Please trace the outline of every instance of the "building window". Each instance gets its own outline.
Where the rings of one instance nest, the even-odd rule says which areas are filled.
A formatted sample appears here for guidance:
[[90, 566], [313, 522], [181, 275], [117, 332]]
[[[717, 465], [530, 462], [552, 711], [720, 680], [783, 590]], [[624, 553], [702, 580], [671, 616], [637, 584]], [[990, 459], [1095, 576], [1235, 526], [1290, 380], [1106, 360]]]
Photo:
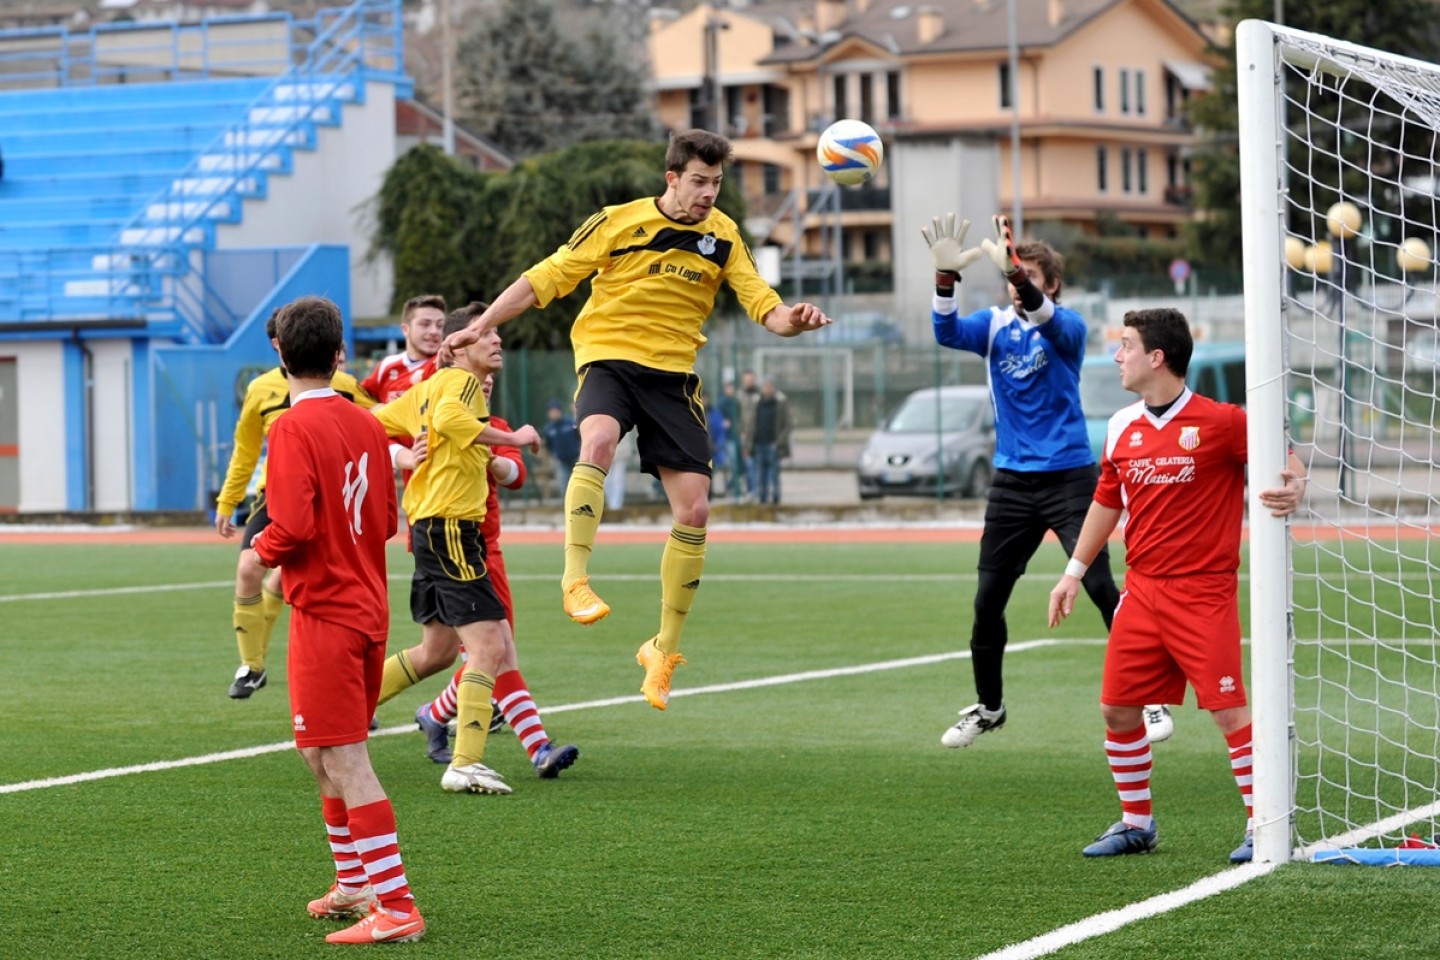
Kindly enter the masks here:
[[724, 87], [725, 122], [728, 126], [728, 136], [745, 136], [748, 132], [748, 121], [745, 115], [743, 89], [737, 86]]
[[833, 118], [837, 120], [850, 116], [847, 93], [847, 75], [839, 74], [832, 77], [833, 103]]
[[689, 90], [689, 104], [690, 124], [691, 128], [708, 129], [709, 121], [707, 113], [703, 88]]
[[874, 90], [873, 75], [866, 73], [859, 76], [860, 120], [872, 125], [875, 121], [874, 98]]
[[1096, 154], [1097, 164], [1097, 185], [1099, 193], [1106, 193], [1108, 189], [1107, 148], [1104, 146], [1098, 146]]
[[1142, 116], [1146, 114], [1145, 99], [1145, 74], [1143, 70], [1136, 70], [1134, 75], [1135, 79], [1135, 110], [1136, 114]]
[[1130, 92], [1129, 88], [1130, 78], [1130, 71], [1122, 67], [1119, 71], [1119, 82], [1118, 86], [1119, 94], [1119, 112], [1123, 115], [1130, 114]]
[[1139, 148], [1136, 153], [1137, 192], [1141, 194], [1148, 194], [1148, 151]]
[[863, 243], [864, 261], [877, 261], [881, 259], [882, 238], [880, 231], [866, 230], [863, 236]]
[[766, 163], [762, 165], [763, 190], [765, 195], [772, 196], [782, 192], [782, 168], [778, 165]]
[[899, 120], [902, 116], [900, 89], [900, 73], [896, 71], [888, 71], [886, 75], [887, 118], [891, 120]]
[[1104, 71], [1103, 67], [1095, 67], [1093, 71], [1093, 85], [1094, 105], [1096, 112], [1103, 113], [1105, 108], [1104, 97]]
[[1132, 192], [1132, 152], [1130, 148], [1122, 148], [1121, 153], [1121, 187], [1122, 193], [1128, 193]]
[[998, 73], [999, 93], [999, 107], [1003, 110], [1009, 110], [1013, 108], [1011, 95], [1010, 66], [1008, 62], [999, 63]]
[[781, 132], [790, 131], [789, 104], [788, 90], [777, 86], [767, 84], [762, 88], [763, 136], [772, 137]]

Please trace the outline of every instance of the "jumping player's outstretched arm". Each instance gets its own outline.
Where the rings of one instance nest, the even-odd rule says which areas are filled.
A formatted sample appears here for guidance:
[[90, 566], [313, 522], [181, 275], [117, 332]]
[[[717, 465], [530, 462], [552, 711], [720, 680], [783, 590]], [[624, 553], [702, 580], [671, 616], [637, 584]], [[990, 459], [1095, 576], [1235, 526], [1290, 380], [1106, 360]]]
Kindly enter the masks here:
[[806, 302], [798, 302], [791, 306], [781, 304], [771, 309], [764, 317], [762, 322], [766, 329], [782, 337], [794, 337], [804, 332], [819, 329], [833, 322], [817, 305]]
[[519, 315], [539, 303], [530, 279], [523, 275], [510, 284], [489, 307], [466, 327], [448, 336], [443, 342], [439, 352], [440, 363], [449, 363], [453, 361], [453, 350], [476, 342], [482, 334]]

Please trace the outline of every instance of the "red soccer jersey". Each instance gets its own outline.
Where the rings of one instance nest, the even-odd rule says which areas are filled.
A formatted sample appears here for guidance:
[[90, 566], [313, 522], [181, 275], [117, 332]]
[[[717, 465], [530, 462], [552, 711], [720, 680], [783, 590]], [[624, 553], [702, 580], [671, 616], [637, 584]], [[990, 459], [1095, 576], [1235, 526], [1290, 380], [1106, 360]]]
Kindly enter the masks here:
[[276, 420], [270, 432], [267, 507], [272, 523], [251, 543], [267, 566], [283, 566], [285, 601], [314, 617], [347, 626], [367, 636], [385, 636], [389, 628], [385, 544], [397, 529], [398, 512], [387, 438], [375, 416], [333, 393], [317, 391], [302, 395], [285, 416]]
[[[488, 491], [485, 514], [481, 524], [481, 531], [485, 541], [487, 553], [491, 555], [501, 552], [500, 535], [501, 522], [498, 493], [498, 486], [492, 479]], [[518, 489], [524, 484], [526, 477], [526, 469], [520, 448], [510, 445], [496, 445], [491, 448], [493, 457], [511, 460], [516, 466], [518, 471], [515, 479], [504, 485], [509, 489]], [[503, 419], [492, 415], [489, 425], [500, 431], [511, 432], [511, 426]]]
[[1246, 460], [1246, 417], [1244, 409], [1197, 395], [1186, 389], [1176, 403], [1158, 419], [1147, 412], [1143, 403], [1132, 404], [1111, 417], [1094, 501], [1104, 506], [1126, 511], [1124, 534], [1127, 566], [1150, 577], [1168, 577], [1195, 574], [1235, 573], [1239, 568]]
[[381, 404], [391, 402], [411, 387], [432, 375], [437, 367], [437, 359], [433, 356], [417, 362], [411, 360], [404, 351], [383, 358], [361, 384]]

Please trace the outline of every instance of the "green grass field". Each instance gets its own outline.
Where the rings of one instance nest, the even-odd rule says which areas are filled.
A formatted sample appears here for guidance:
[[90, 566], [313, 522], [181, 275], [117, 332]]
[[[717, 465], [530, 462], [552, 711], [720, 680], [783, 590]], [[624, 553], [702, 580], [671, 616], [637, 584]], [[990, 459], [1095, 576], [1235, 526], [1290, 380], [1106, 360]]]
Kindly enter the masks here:
[[[1219, 736], [1206, 715], [1180, 708], [1175, 738], [1157, 746], [1153, 785], [1162, 845], [1154, 856], [1088, 862], [1079, 849], [1118, 817], [1097, 710], [1103, 623], [1089, 605], [1053, 634], [1044, 627], [1045, 599], [1064, 561], [1058, 547], [1045, 547], [1011, 601], [1006, 728], [962, 752], [942, 749], [938, 737], [972, 696], [968, 659], [868, 671], [865, 667], [967, 649], [975, 547], [952, 545], [713, 545], [675, 687], [722, 689], [676, 697], [664, 715], [636, 702], [587, 707], [588, 702], [639, 695], [633, 649], [654, 632], [659, 545], [606, 545], [602, 536], [592, 573], [616, 614], [590, 629], [569, 624], [558, 609], [558, 547], [509, 547], [523, 668], [553, 737], [581, 745], [581, 760], [554, 782], [535, 779], [509, 730], [492, 740], [486, 759], [517, 787], [509, 798], [447, 795], [411, 721], [415, 706], [441, 689], [438, 676], [380, 709], [382, 727], [409, 729], [372, 740], [372, 758], [396, 808], [407, 871], [430, 927], [423, 943], [375, 950], [442, 958], [973, 958], [1216, 876], [1243, 830], [1243, 812]], [[257, 756], [0, 793], [5, 833], [0, 958], [295, 958], [336, 956], [322, 936], [336, 927], [304, 913], [333, 877], [312, 779], [292, 749]], [[234, 546], [0, 545], [0, 670], [1, 786], [288, 742], [283, 629], [277, 632], [269, 686], [244, 703], [225, 698], [236, 656], [228, 625]], [[1059, 950], [1055, 958], [1192, 958], [1433, 957], [1440, 951], [1435, 872], [1294, 865], [1222, 893]], [[405, 579], [394, 579], [392, 650], [415, 642]], [[857, 672], [726, 690], [750, 680], [850, 668]], [[392, 550], [392, 571], [408, 575], [406, 554]]]

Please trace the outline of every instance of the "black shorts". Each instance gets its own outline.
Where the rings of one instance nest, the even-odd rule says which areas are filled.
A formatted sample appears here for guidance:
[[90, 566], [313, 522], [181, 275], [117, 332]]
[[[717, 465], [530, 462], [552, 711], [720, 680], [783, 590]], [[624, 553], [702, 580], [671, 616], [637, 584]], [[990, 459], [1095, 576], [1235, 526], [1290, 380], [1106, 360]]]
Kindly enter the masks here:
[[488, 574], [486, 551], [479, 521], [432, 517], [417, 521], [412, 528], [412, 541], [415, 566], [410, 599], [412, 619], [421, 625], [435, 621], [454, 627], [476, 622], [506, 620], [506, 610], [496, 593]]
[[265, 496], [263, 491], [256, 494], [251, 512], [242, 533], [241, 549], [248, 549], [251, 545], [254, 538], [270, 524]]
[[620, 359], [591, 362], [580, 369], [576, 405], [577, 422], [595, 414], [609, 415], [619, 422], [622, 435], [636, 428], [641, 471], [659, 477], [659, 467], [711, 476], [710, 444], [700, 378], [696, 374], [663, 371]]
[[[1050, 530], [1054, 531], [1068, 553], [1072, 550], [1092, 501], [1099, 475], [1098, 468], [1092, 465], [1054, 471], [1025, 473], [1002, 469], [996, 471], [988, 491], [978, 568], [982, 570], [1007, 571], [1020, 576]], [[1108, 548], [1103, 548], [1095, 563], [1108, 562]]]

